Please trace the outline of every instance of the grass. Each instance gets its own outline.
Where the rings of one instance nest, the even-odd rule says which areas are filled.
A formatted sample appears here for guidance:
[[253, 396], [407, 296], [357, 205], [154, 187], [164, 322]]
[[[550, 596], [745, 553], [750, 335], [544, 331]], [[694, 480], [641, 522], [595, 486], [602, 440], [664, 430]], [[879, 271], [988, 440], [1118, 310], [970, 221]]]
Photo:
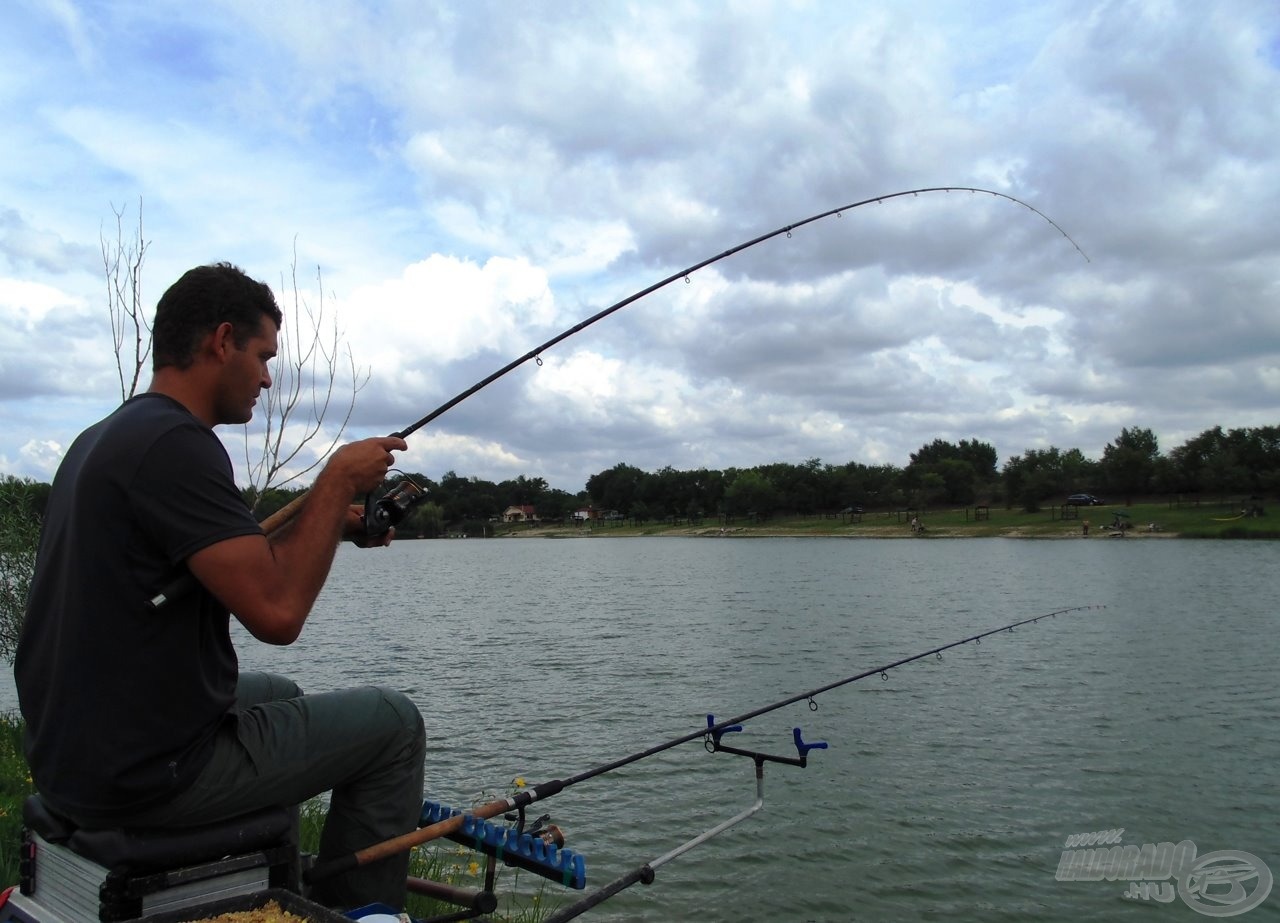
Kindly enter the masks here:
[[[1118, 513], [1128, 514], [1128, 537], [1169, 537], [1280, 539], [1280, 515], [1239, 518], [1240, 504], [1225, 501], [1194, 503], [1147, 502], [1128, 505], [1116, 504], [1065, 511], [1074, 518], [1063, 518], [1064, 507], [1049, 507], [1033, 513], [993, 506], [979, 519], [976, 507], [920, 510], [924, 538], [1000, 537], [1023, 538], [1081, 538], [1083, 520], [1090, 521], [1089, 538], [1115, 535], [1109, 527]], [[855, 538], [912, 538], [910, 515], [902, 511], [868, 511], [857, 522], [836, 514], [769, 518], [759, 522], [740, 518], [724, 521], [712, 516], [699, 521], [652, 521], [636, 525], [625, 522], [594, 522], [586, 525], [544, 526], [537, 524], [510, 524], [497, 528], [496, 537], [626, 537], [671, 535], [720, 537], [811, 536]]]
[[19, 855], [22, 831], [22, 804], [34, 790], [22, 749], [22, 721], [12, 713], [0, 713], [0, 872], [4, 873], [0, 881], [0, 888], [17, 883], [19, 874]]

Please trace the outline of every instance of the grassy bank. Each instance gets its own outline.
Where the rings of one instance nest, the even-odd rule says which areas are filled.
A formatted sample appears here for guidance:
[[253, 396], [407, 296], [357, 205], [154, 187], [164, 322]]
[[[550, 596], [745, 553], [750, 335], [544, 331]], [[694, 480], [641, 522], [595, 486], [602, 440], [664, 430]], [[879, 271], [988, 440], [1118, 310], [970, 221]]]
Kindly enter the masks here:
[[[1083, 522], [1089, 521], [1088, 538], [1118, 537], [1119, 532], [1111, 527], [1116, 520], [1130, 523], [1126, 538], [1280, 538], [1280, 515], [1241, 517], [1238, 506], [1223, 504], [1199, 504], [1139, 503], [1086, 508], [1046, 508], [1036, 513], [993, 507], [925, 510], [918, 513], [926, 538], [993, 537], [1028, 538], [1084, 538]], [[817, 536], [856, 538], [913, 538], [909, 514], [902, 511], [870, 511], [855, 518], [836, 514], [770, 518], [759, 522], [745, 518], [660, 521], [633, 524], [628, 521], [595, 522], [579, 525], [504, 524], [495, 526], [494, 537], [626, 537], [672, 535], [718, 537]]]

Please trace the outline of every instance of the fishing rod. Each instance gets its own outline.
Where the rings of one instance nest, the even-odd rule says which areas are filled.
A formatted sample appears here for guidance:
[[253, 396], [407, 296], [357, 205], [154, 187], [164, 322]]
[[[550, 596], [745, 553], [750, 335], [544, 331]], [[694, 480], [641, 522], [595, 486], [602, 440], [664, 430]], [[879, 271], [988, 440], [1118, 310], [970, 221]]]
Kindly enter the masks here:
[[[829, 209], [771, 230], [683, 268], [609, 306], [534, 347], [456, 395], [407, 427], [390, 435], [404, 439], [478, 392], [531, 360], [542, 364], [541, 354], [601, 320], [680, 279], [688, 279], [693, 273], [784, 234], [789, 237], [795, 230], [833, 216], [842, 217], [845, 212], [903, 197], [937, 193], [964, 192], [987, 195], [1016, 204], [1040, 217], [1061, 234], [1088, 263], [1091, 259], [1065, 229], [1038, 208], [1010, 194], [980, 187], [947, 185], [904, 190], [872, 197]], [[425, 490], [407, 481], [407, 477], [388, 492], [405, 500], [406, 491], [413, 494], [408, 504], [366, 499], [364, 520], [367, 536], [372, 537], [383, 535], [403, 518], [411, 505], [425, 499]], [[309, 492], [305, 492], [262, 521], [261, 528], [268, 535], [282, 527], [298, 513]], [[154, 610], [193, 587], [193, 578], [184, 572], [146, 602]]]
[[541, 364], [540, 354], [608, 316], [680, 279], [686, 279], [695, 272], [764, 242], [785, 234], [789, 237], [795, 229], [872, 204], [878, 204], [901, 197], [933, 193], [965, 192], [990, 195], [1019, 205], [1042, 218], [1067, 239], [1086, 261], [1090, 261], [1088, 255], [1064, 229], [1039, 209], [1020, 199], [1005, 193], [978, 187], [956, 186], [937, 186], [900, 191], [869, 198], [827, 210], [767, 232], [673, 273], [602, 310], [535, 347], [444, 403], [411, 425], [392, 435], [405, 438], [471, 396], [530, 360], [536, 360]]
[[[460, 403], [532, 359], [542, 365], [542, 353], [605, 318], [680, 279], [688, 280], [697, 271], [783, 234], [789, 237], [795, 230], [824, 219], [843, 216], [846, 212], [908, 196], [921, 196], [936, 192], [965, 192], [1004, 199], [1042, 217], [1089, 262], [1089, 256], [1061, 225], [1033, 205], [1007, 193], [975, 186], [925, 186], [868, 198], [826, 210], [764, 233], [690, 265], [608, 306], [535, 347], [446, 401], [425, 416], [391, 435], [405, 439]], [[424, 501], [426, 491], [406, 478], [388, 490], [392, 501], [373, 502], [365, 498], [365, 532], [372, 538], [387, 533], [408, 511], [412, 504]], [[310, 492], [304, 492], [261, 521], [262, 531], [269, 535], [297, 515]], [[148, 607], [157, 609], [193, 587], [193, 576], [183, 573], [146, 601]]]
[[[937, 186], [910, 189], [872, 197], [830, 209], [782, 226], [736, 245], [716, 255], [703, 259], [677, 271], [609, 306], [531, 349], [448, 400], [415, 422], [392, 435], [404, 439], [478, 392], [531, 360], [542, 364], [541, 354], [563, 341], [622, 309], [680, 279], [687, 279], [695, 272], [776, 237], [787, 235], [804, 226], [862, 207], [903, 197], [934, 193], [964, 192], [988, 195], [1011, 202], [1028, 210], [1043, 219], [1064, 237], [1087, 262], [1090, 258], [1074, 239], [1055, 221], [1036, 207], [1010, 194], [978, 187], [962, 186]], [[264, 530], [269, 532], [291, 518], [305, 498], [305, 493], [263, 522]]]
[[[889, 671], [932, 656], [941, 659], [943, 652], [971, 643], [980, 644], [985, 638], [1060, 615], [1105, 608], [1099, 604], [1066, 608], [1026, 618], [913, 654], [791, 696], [722, 721], [713, 721], [709, 715], [707, 726], [564, 778], [536, 784], [505, 798], [496, 799], [421, 827], [414, 831], [370, 846], [351, 854], [316, 863], [307, 873], [309, 881], [321, 880], [391, 856], [440, 838], [456, 835], [467, 824], [515, 811], [523, 812], [529, 805], [561, 793], [566, 789], [692, 741], [700, 739], [718, 746], [720, 737], [744, 722], [799, 702], [808, 701], [815, 710], [817, 696], [873, 676], [887, 680]], [[796, 742], [802, 758], [813, 745], [803, 743], [797, 728]]]

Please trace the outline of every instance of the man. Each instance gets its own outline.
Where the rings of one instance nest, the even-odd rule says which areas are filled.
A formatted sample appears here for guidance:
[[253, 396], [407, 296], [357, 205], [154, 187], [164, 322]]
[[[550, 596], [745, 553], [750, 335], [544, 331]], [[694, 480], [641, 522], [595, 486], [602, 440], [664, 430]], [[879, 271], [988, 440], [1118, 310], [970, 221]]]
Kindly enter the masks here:
[[[421, 806], [424, 745], [423, 721], [411, 701], [395, 691], [372, 687], [304, 696], [289, 680], [263, 674], [239, 676], [228, 627], [231, 612], [256, 639], [286, 645], [296, 640], [330, 570], [337, 544], [363, 533], [352, 499], [380, 485], [404, 440], [392, 437], [366, 439], [339, 448], [319, 474], [295, 518], [270, 536], [264, 535], [235, 486], [229, 458], [212, 427], [249, 421], [260, 390], [272, 385], [267, 363], [275, 356], [282, 315], [269, 288], [226, 263], [189, 270], [161, 297], [153, 326], [153, 380], [148, 393], [136, 396], [75, 440], [58, 470], [48, 504], [27, 615], [16, 654], [15, 673], [26, 733], [25, 749], [36, 787], [51, 808], [85, 827], [195, 825], [332, 792], [319, 859], [336, 858], [414, 829]], [[406, 853], [316, 884], [315, 899], [345, 909], [377, 901], [402, 907], [408, 858]], [[195, 587], [154, 611], [147, 602], [184, 570], [194, 576]]]

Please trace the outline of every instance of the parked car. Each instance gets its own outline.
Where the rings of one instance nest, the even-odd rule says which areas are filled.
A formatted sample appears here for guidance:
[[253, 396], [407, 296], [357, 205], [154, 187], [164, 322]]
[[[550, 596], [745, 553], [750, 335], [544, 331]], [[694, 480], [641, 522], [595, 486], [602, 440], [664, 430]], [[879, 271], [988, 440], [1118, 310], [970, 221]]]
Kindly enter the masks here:
[[1066, 504], [1071, 505], [1083, 506], [1104, 505], [1106, 501], [1093, 495], [1085, 493], [1078, 493], [1070, 496], [1066, 499]]

